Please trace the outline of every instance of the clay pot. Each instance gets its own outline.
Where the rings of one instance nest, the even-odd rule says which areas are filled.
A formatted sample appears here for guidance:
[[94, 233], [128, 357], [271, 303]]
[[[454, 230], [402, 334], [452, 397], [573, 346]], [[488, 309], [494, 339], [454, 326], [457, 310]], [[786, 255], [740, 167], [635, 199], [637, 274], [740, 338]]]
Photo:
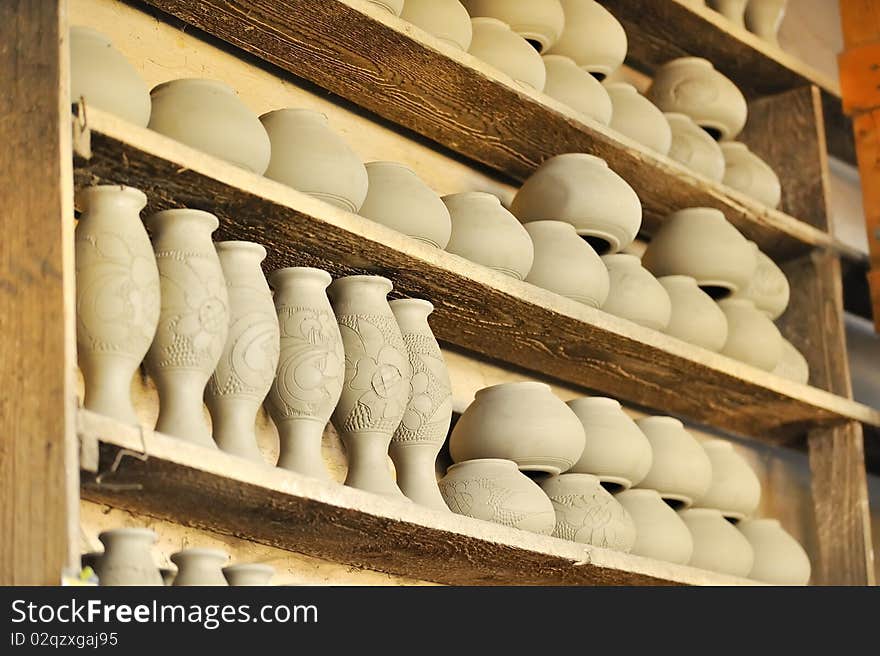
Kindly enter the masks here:
[[611, 493], [605, 490], [596, 476], [578, 473], [569, 473], [550, 477], [540, 483], [541, 488], [551, 501], [556, 515], [556, 523], [553, 536], [563, 539], [629, 553], [637, 539], [635, 525], [629, 515]]
[[604, 86], [591, 75], [582, 69], [570, 58], [559, 55], [545, 55], [543, 59], [547, 75], [544, 93], [586, 116], [604, 125], [609, 125], [612, 115], [612, 107], [611, 100]]
[[722, 143], [721, 147], [725, 160], [725, 171], [723, 179], [724, 184], [772, 208], [777, 208], [781, 201], [781, 187], [779, 179], [775, 172], [762, 160], [748, 149], [744, 143], [731, 141]]
[[699, 288], [695, 279], [689, 276], [672, 275], [659, 278], [658, 281], [668, 293], [671, 304], [670, 320], [664, 331], [669, 335], [714, 352], [721, 351], [727, 339], [727, 318], [711, 297]]
[[542, 91], [546, 81], [546, 73], [543, 61], [537, 51], [523, 38], [511, 30], [507, 24], [494, 18], [481, 17], [472, 19], [473, 36], [468, 52], [474, 56], [493, 66], [520, 84]]
[[635, 421], [651, 444], [653, 456], [651, 467], [644, 479], [638, 484], [639, 488], [656, 490], [663, 499], [678, 507], [689, 507], [697, 499], [702, 497], [710, 487], [712, 476], [712, 469], [710, 460], [702, 446], [684, 427], [681, 421], [672, 417], [658, 416], [650, 416]]
[[619, 252], [633, 241], [641, 226], [642, 210], [638, 196], [626, 181], [609, 168], [605, 161], [595, 156], [579, 153], [570, 153], [553, 157], [544, 162], [525, 182], [518, 191], [511, 205], [511, 211], [524, 223], [547, 220], [565, 221], [573, 225], [577, 233], [587, 239], [596, 251], [603, 254]]
[[388, 462], [388, 451], [392, 436], [397, 429], [405, 413], [410, 396], [412, 375], [407, 348], [386, 297], [393, 285], [384, 277], [359, 275], [340, 278], [333, 282], [328, 292], [339, 326], [345, 353], [345, 376], [341, 396], [332, 416], [333, 423], [345, 446], [348, 460], [348, 472], [344, 484], [371, 492], [399, 498], [403, 497], [391, 474]]
[[572, 400], [566, 403], [578, 417], [584, 429], [586, 440], [580, 459], [570, 468], [569, 473], [587, 473], [595, 475], [607, 487], [612, 490], [627, 489], [641, 481], [650, 469], [653, 457], [650, 443], [636, 424], [623, 410], [619, 402], [611, 398], [595, 397], [585, 397]]
[[782, 359], [782, 338], [779, 331], [770, 319], [756, 308], [752, 301], [741, 298], [728, 298], [718, 303], [728, 319], [728, 338], [720, 353], [765, 371], [773, 371]]
[[429, 187], [409, 168], [396, 162], [371, 162], [366, 165], [369, 182], [369, 190], [360, 210], [360, 215], [438, 248], [446, 248], [451, 232], [451, 222], [448, 211], [438, 195]]
[[153, 237], [153, 246], [160, 274], [161, 300], [160, 320], [155, 337], [144, 362], [158, 389], [160, 405], [156, 431], [211, 448], [217, 448], [203, 414], [203, 395], [205, 388], [223, 353], [229, 329], [229, 300], [222, 268], [211, 238], [218, 225], [217, 217], [204, 211], [188, 209], [174, 209], [156, 213], [145, 221]]
[[444, 196], [442, 199], [449, 212], [452, 226], [450, 239], [446, 246], [447, 251], [520, 280], [524, 279], [530, 271], [534, 257], [534, 248], [529, 234], [518, 220], [502, 206], [498, 197], [488, 193], [478, 192], [466, 192]]
[[780, 317], [787, 308], [790, 297], [790, 286], [787, 278], [780, 268], [752, 242], [750, 242], [756, 257], [757, 267], [747, 286], [734, 296], [748, 299], [753, 301], [758, 309], [762, 311], [774, 320]]
[[745, 8], [744, 21], [746, 28], [756, 35], [774, 45], [779, 46], [778, 37], [778, 32], [785, 14], [787, 0], [750, 0]]
[[689, 530], [693, 540], [693, 552], [689, 562], [690, 566], [734, 576], [746, 577], [751, 570], [754, 560], [754, 553], [751, 546], [741, 533], [716, 510], [705, 508], [694, 508], [680, 511], [679, 515]]
[[783, 529], [776, 519], [754, 519], [739, 523], [737, 527], [753, 548], [754, 562], [748, 577], [763, 582], [781, 585], [808, 585], [811, 573], [811, 566], [809, 558], [801, 545]]
[[623, 63], [627, 50], [627, 38], [623, 28], [614, 16], [601, 5], [593, 0], [561, 0], [565, 19], [565, 25], [559, 40], [545, 53], [570, 57], [581, 67], [601, 81], [613, 72]]
[[80, 192], [80, 203], [83, 210], [75, 230], [76, 292], [76, 329], [78, 362], [83, 374], [85, 385], [84, 408], [136, 426], [139, 422], [130, 397], [131, 382], [154, 337], [159, 318], [160, 294], [159, 275], [155, 257], [139, 214], [147, 202], [146, 196], [137, 189], [121, 186], [94, 186]]
[[247, 563], [245, 564], [237, 564], [224, 567], [222, 572], [229, 586], [267, 586], [275, 572], [274, 567], [260, 563]]
[[757, 264], [754, 250], [738, 230], [730, 224], [719, 210], [708, 208], [690, 208], [673, 213], [667, 217], [659, 229], [653, 236], [642, 258], [642, 265], [656, 276], [685, 275], [695, 278], [699, 286], [714, 299], [723, 298], [747, 286], [755, 270]]
[[585, 443], [584, 430], [580, 421], [571, 409], [553, 394], [549, 386], [543, 383], [529, 381], [500, 384], [481, 389], [455, 425], [450, 438], [449, 447], [450, 454], [454, 462], [486, 458], [500, 458], [515, 461], [521, 470], [557, 474], [567, 471], [581, 456]]
[[602, 307], [603, 311], [652, 329], [662, 331], [667, 327], [671, 316], [671, 301], [665, 289], [650, 272], [643, 268], [639, 258], [634, 255], [618, 253], [613, 255], [606, 255], [601, 258], [609, 271], [610, 287], [609, 295]]
[[221, 357], [206, 389], [205, 399], [212, 418], [213, 437], [220, 449], [261, 464], [265, 462], [257, 444], [255, 429], [256, 416], [273, 383], [279, 360], [279, 327], [271, 292], [261, 269], [261, 263], [266, 257], [265, 247], [255, 243], [242, 241], [228, 241], [215, 244], [225, 280], [229, 302], [229, 331]]
[[534, 260], [526, 281], [538, 286], [594, 308], [600, 308], [608, 296], [610, 284], [607, 270], [601, 259], [587, 242], [580, 238], [571, 224], [563, 221], [533, 221], [524, 225], [534, 243]]
[[270, 161], [271, 149], [270, 140], [263, 126], [254, 114], [237, 96], [232, 88], [220, 81], [203, 79], [179, 79], [160, 84], [151, 90], [152, 108], [148, 127], [180, 142], [258, 174], [264, 174]]
[[160, 567], [159, 570], [164, 586], [172, 586], [175, 578], [177, 574], [177, 567]]
[[671, 159], [679, 162], [694, 171], [715, 182], [721, 182], [724, 176], [725, 168], [725, 159], [720, 146], [710, 135], [685, 114], [677, 113], [664, 113], [671, 130], [672, 140], [668, 154]]
[[509, 25], [512, 30], [524, 38], [539, 52], [543, 52], [558, 40], [564, 28], [566, 18], [560, 0], [461, 0], [472, 17], [490, 17], [498, 19]]
[[477, 459], [458, 463], [449, 467], [445, 477], [440, 480], [439, 489], [450, 510], [455, 513], [544, 535], [550, 535], [555, 528], [556, 520], [552, 503], [537, 484], [518, 471], [516, 463], [501, 459]]
[[674, 510], [662, 500], [656, 491], [647, 489], [631, 489], [617, 493], [615, 497], [632, 519], [636, 529], [636, 540], [631, 550], [632, 554], [683, 565], [689, 563], [693, 550], [693, 540], [690, 532], [682, 520]]
[[368, 179], [366, 168], [358, 156], [339, 135], [330, 129], [326, 115], [309, 109], [281, 109], [261, 115], [260, 120], [268, 135], [272, 146], [269, 164], [265, 172], [265, 177], [275, 180], [335, 206], [351, 212], [358, 212], [367, 195]]
[[404, 3], [401, 18], [419, 27], [454, 47], [464, 51], [468, 50], [472, 37], [472, 30], [469, 13], [459, 0], [409, 0]]
[[141, 127], [146, 127], [150, 119], [151, 105], [149, 89], [135, 69], [121, 53], [114, 48], [110, 39], [96, 30], [82, 26], [71, 26], [69, 31], [70, 65], [70, 100], [73, 104], [83, 98], [86, 104], [108, 112]]
[[152, 558], [150, 550], [157, 538], [155, 532], [141, 528], [121, 528], [102, 532], [98, 536], [104, 547], [104, 552], [98, 560], [94, 568], [101, 586], [163, 586], [162, 578]]
[[707, 5], [720, 13], [733, 23], [741, 27], [745, 27], [744, 18], [744, 11], [749, 0], [707, 0]]
[[345, 373], [345, 357], [341, 335], [325, 290], [332, 281], [330, 274], [323, 270], [305, 267], [293, 267], [275, 270], [268, 279], [275, 291], [274, 302], [280, 329], [280, 356], [276, 376], [267, 399], [268, 408], [279, 434], [280, 450], [277, 466], [308, 476], [329, 480], [330, 476], [322, 459], [321, 448], [323, 433], [341, 394]]
[[368, 0], [368, 1], [381, 7], [396, 16], [400, 16], [404, 6], [404, 0]]
[[703, 441], [702, 445], [712, 463], [712, 482], [707, 491], [696, 500], [696, 507], [717, 509], [722, 515], [730, 519], [741, 520], [752, 515], [760, 503], [761, 489], [760, 482], [752, 469], [744, 458], [737, 452], [729, 441], [718, 439]]
[[178, 568], [178, 572], [173, 582], [173, 587], [190, 586], [227, 586], [228, 584], [222, 570], [223, 566], [229, 559], [228, 554], [220, 550], [200, 547], [184, 549], [171, 555], [170, 559]]
[[655, 151], [663, 156], [668, 154], [672, 144], [672, 131], [662, 111], [649, 100], [638, 92], [631, 84], [619, 82], [604, 85], [612, 102], [612, 118], [609, 126], [614, 130]]
[[808, 384], [809, 380], [809, 365], [805, 357], [787, 340], [783, 337], [782, 342], [782, 348], [780, 360], [772, 372], [776, 375], [801, 384]]
[[747, 116], [747, 106], [743, 94], [729, 79], [714, 69], [710, 60], [694, 57], [684, 57], [669, 61], [657, 70], [647, 94], [648, 99], [665, 112], [681, 113], [687, 115], [717, 140], [722, 139], [726, 140], [735, 138], [743, 129]]
[[440, 494], [436, 482], [435, 465], [437, 456], [447, 437], [452, 415], [452, 390], [448, 371], [439, 346], [428, 324], [428, 317], [435, 307], [430, 302], [419, 299], [400, 299], [389, 303], [400, 330], [408, 353], [412, 372], [410, 396], [403, 418], [391, 440], [390, 455], [394, 463], [398, 485], [404, 494], [413, 501], [423, 506], [445, 511], [447, 507]]

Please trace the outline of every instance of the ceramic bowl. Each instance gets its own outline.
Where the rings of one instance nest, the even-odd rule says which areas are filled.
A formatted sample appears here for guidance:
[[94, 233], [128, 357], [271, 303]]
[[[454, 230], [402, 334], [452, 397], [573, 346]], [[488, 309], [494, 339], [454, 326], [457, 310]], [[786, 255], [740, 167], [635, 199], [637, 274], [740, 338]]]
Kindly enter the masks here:
[[738, 530], [743, 534], [753, 548], [754, 562], [748, 577], [756, 580], [777, 585], [808, 585], [811, 573], [811, 563], [803, 547], [789, 534], [785, 531], [776, 519], [755, 519], [741, 522], [737, 525]]
[[614, 16], [595, 0], [561, 0], [565, 19], [565, 25], [559, 40], [545, 53], [570, 57], [580, 66], [601, 81], [617, 69], [624, 61], [627, 50], [627, 38], [624, 29]]
[[577, 111], [604, 125], [609, 125], [612, 117], [612, 105], [610, 97], [605, 87], [590, 74], [581, 68], [570, 58], [560, 55], [545, 55], [543, 59], [547, 75], [544, 93]]
[[618, 253], [601, 257], [609, 272], [610, 286], [609, 294], [602, 308], [606, 312], [652, 329], [660, 331], [665, 330], [671, 318], [671, 301], [666, 290], [651, 273], [642, 267], [640, 259], [634, 255]]
[[673, 275], [658, 278], [658, 282], [663, 286], [670, 298], [671, 310], [669, 322], [664, 330], [667, 334], [687, 342], [714, 352], [720, 351], [726, 342], [728, 329], [726, 316], [711, 297], [699, 288], [695, 279], [689, 276]]
[[733, 576], [744, 577], [748, 576], [752, 568], [754, 560], [754, 552], [748, 540], [729, 522], [717, 510], [701, 508], [693, 508], [680, 511], [679, 515], [689, 530], [693, 540], [693, 552], [689, 562], [690, 566]]
[[702, 445], [710, 460], [712, 467], [712, 481], [707, 491], [696, 500], [696, 507], [716, 509], [724, 516], [730, 519], [741, 520], [752, 515], [757, 508], [760, 501], [761, 491], [760, 481], [745, 459], [737, 452], [729, 441], [720, 439], [703, 441]]
[[539, 91], [543, 90], [546, 80], [546, 72], [542, 58], [538, 53], [527, 41], [510, 29], [507, 24], [494, 18], [481, 17], [472, 19], [472, 39], [468, 52], [511, 77], [516, 82]]
[[671, 146], [668, 153], [669, 157], [714, 182], [720, 182], [724, 179], [725, 167], [725, 158], [720, 146], [710, 135], [685, 114], [677, 113], [664, 113], [672, 134]]
[[690, 561], [693, 551], [693, 539], [689, 530], [677, 513], [662, 499], [656, 491], [648, 489], [631, 489], [617, 493], [615, 497], [632, 518], [636, 528], [636, 540], [630, 553], [649, 558], [684, 565]]
[[498, 19], [508, 24], [512, 30], [528, 41], [539, 53], [545, 51], [557, 41], [562, 33], [566, 19], [560, 0], [461, 0], [472, 17], [490, 17]]
[[805, 357], [787, 340], [783, 337], [782, 342], [782, 348], [780, 360], [772, 372], [776, 375], [801, 384], [809, 384], [809, 365]]
[[468, 12], [459, 0], [409, 0], [405, 2], [400, 16], [405, 20], [419, 27], [454, 47], [464, 51], [468, 51], [472, 38], [472, 28]]
[[727, 319], [728, 325], [728, 338], [720, 353], [765, 371], [773, 371], [782, 360], [782, 337], [778, 329], [768, 317], [757, 309], [752, 301], [741, 298], [729, 298], [718, 302]]
[[612, 118], [609, 126], [616, 131], [653, 150], [662, 155], [668, 155], [672, 144], [672, 132], [669, 124], [662, 111], [647, 98], [639, 93], [633, 85], [627, 83], [620, 82], [604, 85], [612, 101]]
[[782, 192], [779, 179], [775, 172], [760, 158], [749, 150], [744, 143], [731, 141], [720, 144], [725, 160], [725, 170], [723, 181], [725, 185], [743, 193], [771, 208], [776, 208], [780, 205]]

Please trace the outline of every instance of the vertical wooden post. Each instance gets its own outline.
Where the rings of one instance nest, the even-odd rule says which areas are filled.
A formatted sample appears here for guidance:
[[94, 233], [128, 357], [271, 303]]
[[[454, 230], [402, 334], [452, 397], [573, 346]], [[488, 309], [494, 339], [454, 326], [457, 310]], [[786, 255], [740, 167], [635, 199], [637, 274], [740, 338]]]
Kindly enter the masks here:
[[63, 568], [73, 565], [78, 534], [78, 474], [75, 423], [76, 419], [72, 168], [66, 0], [4, 0], [0, 5], [0, 173], [0, 352], [0, 379], [4, 387], [0, 400], [0, 584], [59, 584]]

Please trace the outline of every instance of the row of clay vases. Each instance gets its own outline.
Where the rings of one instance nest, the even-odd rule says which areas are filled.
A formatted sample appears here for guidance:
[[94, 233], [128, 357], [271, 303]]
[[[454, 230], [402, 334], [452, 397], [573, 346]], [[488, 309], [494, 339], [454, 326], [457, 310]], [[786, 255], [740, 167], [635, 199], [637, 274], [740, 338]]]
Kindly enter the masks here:
[[787, 0], [707, 0], [708, 6], [717, 11], [738, 26], [744, 27], [761, 38], [775, 45], [779, 45], [777, 37], [779, 28], [786, 10]]

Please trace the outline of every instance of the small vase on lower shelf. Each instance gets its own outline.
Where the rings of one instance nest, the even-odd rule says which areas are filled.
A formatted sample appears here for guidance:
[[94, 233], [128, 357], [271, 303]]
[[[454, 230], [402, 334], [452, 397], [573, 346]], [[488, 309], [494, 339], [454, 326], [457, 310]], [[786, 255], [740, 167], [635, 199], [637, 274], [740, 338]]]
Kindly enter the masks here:
[[163, 586], [162, 578], [153, 560], [150, 549], [157, 539], [156, 533], [149, 529], [137, 528], [121, 528], [102, 532], [98, 537], [105, 547], [103, 555], [98, 559], [96, 572], [101, 586]]
[[221, 569], [229, 559], [228, 554], [220, 550], [207, 548], [196, 548], [183, 549], [171, 555], [170, 559], [179, 568], [172, 586], [228, 586], [227, 582]]
[[260, 563], [246, 563], [227, 566], [221, 570], [229, 586], [267, 586], [275, 572], [274, 567]]

